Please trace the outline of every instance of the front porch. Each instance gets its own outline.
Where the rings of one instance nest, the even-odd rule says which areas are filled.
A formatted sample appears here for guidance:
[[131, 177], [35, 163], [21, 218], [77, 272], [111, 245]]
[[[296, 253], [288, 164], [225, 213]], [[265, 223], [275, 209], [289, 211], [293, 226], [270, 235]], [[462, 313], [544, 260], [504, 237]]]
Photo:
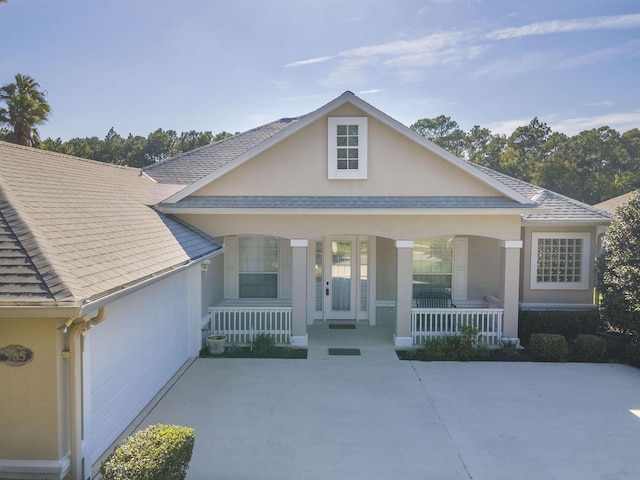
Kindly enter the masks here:
[[[433, 237], [414, 242], [373, 236], [342, 235], [309, 240], [254, 236], [224, 237], [227, 250], [214, 270], [225, 274], [209, 286], [203, 281], [203, 288], [219, 289], [214, 295], [203, 293], [203, 300], [208, 302], [207, 330], [213, 334], [226, 334], [231, 344], [249, 344], [257, 334], [265, 333], [273, 336], [278, 344], [308, 346], [320, 343], [329, 346], [340, 346], [352, 342], [383, 346], [410, 347], [434, 336], [457, 335], [466, 327], [477, 329], [481, 343], [491, 346], [499, 345], [504, 337], [512, 339], [517, 336], [519, 241], [508, 242], [486, 237], [468, 236]], [[446, 293], [451, 308], [418, 304], [417, 299], [433, 288]], [[355, 331], [329, 329], [328, 324], [355, 324]]]
[[[226, 335], [231, 344], [249, 344], [258, 334], [267, 334], [273, 336], [277, 344], [316, 347], [377, 347], [381, 348], [398, 346], [393, 325], [370, 325], [368, 321], [353, 322], [337, 321], [318, 321], [306, 326], [306, 342], [298, 340], [292, 335], [292, 307], [280, 302], [274, 302], [270, 305], [259, 306], [252, 303], [244, 305], [233, 302], [222, 302], [222, 304], [209, 309], [210, 318], [208, 331], [215, 335]], [[420, 345], [425, 339], [440, 336], [460, 334], [464, 327], [477, 329], [481, 343], [488, 346], [499, 346], [502, 338], [503, 309], [489, 308], [449, 308], [445, 309], [411, 308], [411, 345]]]

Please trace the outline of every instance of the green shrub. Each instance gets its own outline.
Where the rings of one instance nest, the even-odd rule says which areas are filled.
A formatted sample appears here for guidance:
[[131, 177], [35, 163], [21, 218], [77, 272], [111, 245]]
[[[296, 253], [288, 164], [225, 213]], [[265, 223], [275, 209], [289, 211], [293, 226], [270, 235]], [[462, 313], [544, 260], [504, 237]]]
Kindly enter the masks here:
[[101, 477], [106, 480], [184, 480], [192, 454], [195, 438], [193, 428], [157, 424], [153, 425], [126, 438], [102, 464], [100, 470]]
[[584, 334], [595, 335], [600, 331], [602, 323], [598, 311], [594, 310], [570, 311], [519, 311], [519, 337], [524, 347], [528, 346], [532, 334], [539, 333], [559, 334], [565, 337], [569, 341], [574, 341], [579, 334]]
[[448, 335], [428, 338], [424, 342], [421, 348], [420, 357], [425, 360], [440, 361], [450, 360], [457, 361], [470, 361], [475, 357], [479, 350], [478, 341], [479, 333], [477, 329], [469, 326], [461, 326], [459, 335]]
[[575, 351], [576, 359], [587, 362], [594, 362], [602, 360], [604, 358], [606, 351], [606, 342], [604, 338], [595, 335], [579, 334], [576, 339], [575, 344]]
[[568, 358], [568, 347], [567, 340], [562, 335], [556, 334], [536, 333], [531, 335], [529, 345], [529, 349], [535, 356], [544, 361], [566, 362]]
[[268, 357], [274, 354], [276, 350], [275, 338], [271, 335], [262, 333], [256, 335], [251, 343], [251, 349], [257, 357]]
[[633, 366], [640, 367], [640, 340], [636, 339], [631, 342], [626, 346], [625, 351], [625, 358], [628, 363]]

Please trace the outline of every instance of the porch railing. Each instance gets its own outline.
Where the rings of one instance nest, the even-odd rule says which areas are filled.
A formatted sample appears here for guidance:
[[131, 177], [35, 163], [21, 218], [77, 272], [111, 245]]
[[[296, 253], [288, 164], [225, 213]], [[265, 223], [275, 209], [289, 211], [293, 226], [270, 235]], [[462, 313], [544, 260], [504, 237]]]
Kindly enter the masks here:
[[480, 336], [480, 343], [491, 346], [499, 345], [502, 338], [503, 309], [457, 308], [430, 309], [425, 308], [412, 308], [412, 332], [413, 344], [420, 344], [426, 339], [441, 336], [459, 334], [462, 326], [467, 326], [477, 329]]
[[291, 307], [253, 307], [239, 306], [237, 307], [213, 307], [209, 308], [211, 318], [210, 323], [210, 331], [212, 335], [226, 335], [230, 344], [249, 344], [257, 334], [268, 334], [274, 337], [276, 344], [289, 344], [291, 337]]

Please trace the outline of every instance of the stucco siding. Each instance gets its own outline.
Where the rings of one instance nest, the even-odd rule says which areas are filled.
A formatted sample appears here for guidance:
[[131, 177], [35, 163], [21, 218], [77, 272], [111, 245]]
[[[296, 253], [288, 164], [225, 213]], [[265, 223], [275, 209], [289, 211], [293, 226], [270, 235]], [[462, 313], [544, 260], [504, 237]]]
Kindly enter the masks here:
[[409, 196], [414, 195], [443, 196], [502, 196], [501, 194], [457, 167], [373, 118], [369, 116], [368, 135], [368, 175], [366, 180], [328, 180], [328, 146], [327, 117], [332, 116], [365, 116], [365, 114], [352, 106], [344, 106], [275, 145], [194, 193], [195, 196], [208, 195], [285, 195], [330, 196]]
[[[594, 300], [593, 296], [595, 281], [595, 268], [596, 246], [595, 227], [524, 227], [523, 232], [524, 247], [521, 261], [522, 272], [521, 279], [522, 283], [521, 302], [525, 304], [579, 304], [592, 305]], [[548, 289], [531, 289], [531, 282], [532, 234], [536, 232], [549, 232], [558, 233], [585, 232], [590, 234], [589, 239], [590, 246], [588, 254], [589, 258], [588, 287], [584, 289], [560, 289], [556, 290]]]
[[90, 375], [90, 408], [88, 454], [91, 463], [95, 462], [99, 457], [148, 403], [190, 356], [190, 348], [193, 306], [189, 305], [190, 271], [183, 271], [123, 298], [107, 306], [107, 319], [88, 333]]
[[484, 237], [479, 237], [471, 236], [469, 240], [468, 265], [468, 300], [484, 300], [485, 296], [490, 295], [500, 298], [500, 292], [502, 287], [501, 268], [502, 255], [503, 253], [498, 240]]
[[252, 214], [206, 215], [179, 215], [182, 220], [215, 237], [242, 234], [269, 235], [284, 238], [304, 238], [309, 239], [332, 235], [369, 235], [398, 240], [414, 240], [433, 236], [454, 235], [465, 236], [469, 235], [489, 237], [501, 240], [516, 240], [520, 238], [520, 215], [432, 215], [428, 216], [410, 215], [359, 215], [352, 212], [348, 215], [256, 215]]
[[67, 319], [5, 318], [0, 320], [0, 348], [14, 344], [21, 345], [32, 350], [34, 354], [32, 361], [22, 366], [10, 366], [0, 363], [0, 447], [0, 459], [11, 460], [60, 460], [68, 451], [69, 445], [64, 427], [68, 422], [68, 398], [65, 386], [67, 360], [61, 358], [63, 335], [55, 329]]

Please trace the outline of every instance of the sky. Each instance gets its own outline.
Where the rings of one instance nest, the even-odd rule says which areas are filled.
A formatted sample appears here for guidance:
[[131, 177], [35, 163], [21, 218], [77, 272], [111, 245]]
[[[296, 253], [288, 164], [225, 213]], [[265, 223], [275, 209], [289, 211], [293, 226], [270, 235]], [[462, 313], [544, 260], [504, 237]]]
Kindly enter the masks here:
[[293, 117], [314, 111], [348, 90], [407, 126], [422, 118], [449, 116], [466, 132], [476, 124], [507, 135], [537, 117], [556, 131], [570, 135], [605, 125], [623, 132], [640, 126], [640, 2], [636, 0], [94, 0], [8, 0], [0, 5], [0, 84], [12, 83], [17, 72], [35, 78], [47, 95], [51, 110], [49, 122], [39, 128], [41, 138], [104, 137], [112, 126], [121, 135], [147, 135], [158, 128], [186, 131], [242, 132], [280, 118]]

